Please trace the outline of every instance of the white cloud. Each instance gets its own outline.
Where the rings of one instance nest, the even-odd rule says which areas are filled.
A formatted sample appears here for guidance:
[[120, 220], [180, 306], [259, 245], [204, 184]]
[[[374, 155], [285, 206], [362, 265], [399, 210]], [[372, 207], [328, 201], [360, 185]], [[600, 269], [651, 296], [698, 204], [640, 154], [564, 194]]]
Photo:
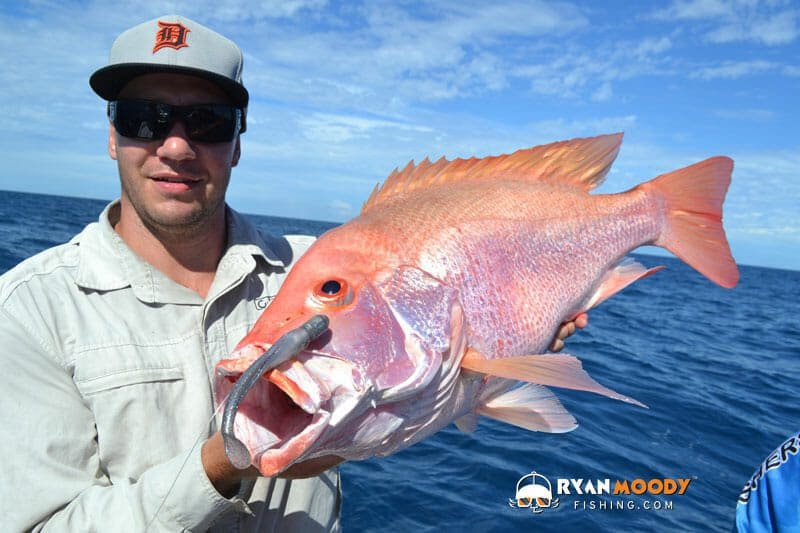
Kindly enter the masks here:
[[515, 68], [515, 74], [520, 77], [530, 79], [532, 90], [537, 93], [575, 99], [589, 98], [594, 101], [603, 102], [610, 100], [612, 93], [612, 82], [622, 81], [650, 76], [674, 76], [679, 70], [667, 53], [674, 46], [670, 37], [648, 37], [638, 40], [615, 39], [597, 43], [582, 47], [560, 48], [552, 56], [550, 60], [533, 63], [525, 63]]
[[613, 91], [610, 82], [605, 82], [592, 94], [591, 99], [598, 102], [604, 102], [610, 100], [613, 95]]
[[329, 3], [325, 0], [261, 0], [257, 2], [246, 2], [238, 4], [233, 2], [220, 2], [216, 0], [201, 3], [205, 5], [204, 12], [216, 19], [235, 22], [243, 20], [275, 18], [288, 18], [296, 15], [302, 11], [317, 11], [325, 7]]
[[708, 41], [718, 43], [749, 41], [771, 46], [790, 44], [800, 36], [800, 28], [797, 23], [800, 18], [800, 10], [785, 7], [785, 2], [760, 2], [756, 0], [676, 0], [667, 8], [658, 10], [652, 14], [653, 18], [660, 20], [693, 22], [699, 24], [693, 29], [703, 34]]
[[800, 170], [800, 149], [792, 150], [774, 150], [758, 152], [745, 152], [733, 155], [735, 163], [734, 177], [729, 195], [729, 206], [728, 213], [755, 213], [750, 219], [731, 219], [733, 229], [747, 233], [774, 231], [776, 235], [795, 237], [800, 236], [793, 228], [800, 228]]
[[397, 121], [361, 117], [357, 116], [322, 113], [315, 113], [298, 119], [298, 124], [302, 129], [306, 137], [315, 141], [334, 143], [348, 141], [358, 138], [368, 138], [371, 132], [377, 129], [387, 129], [394, 133], [409, 131], [431, 133], [432, 129], [428, 127], [402, 123]]
[[730, 16], [732, 12], [732, 4], [723, 0], [677, 0], [672, 3], [672, 5], [667, 8], [656, 11], [653, 15], [655, 18], [667, 20], [698, 20], [721, 17]]
[[750, 61], [728, 61], [718, 66], [701, 68], [697, 71], [692, 73], [690, 77], [706, 80], [711, 80], [720, 78], [729, 79], [735, 79], [760, 73], [778, 69], [779, 65], [773, 62], [761, 60], [752, 60]]
[[646, 59], [651, 56], [660, 54], [672, 48], [673, 44], [670, 38], [664, 36], [657, 38], [646, 38], [635, 47], [635, 56]]
[[756, 17], [755, 19], [745, 18], [723, 25], [708, 33], [708, 39], [713, 42], [723, 43], [747, 40], [758, 42], [771, 46], [788, 44], [794, 41], [800, 34], [800, 28], [798, 28], [798, 12], [792, 11], [786, 11], [765, 17]]
[[335, 215], [338, 219], [351, 217], [355, 214], [355, 210], [351, 204], [347, 202], [340, 200], [334, 200], [329, 203], [328, 207]]
[[626, 131], [632, 129], [636, 123], [636, 115], [627, 115], [629, 116], [610, 117], [581, 120], [567, 120], [562, 118], [540, 121], [529, 126], [543, 138], [549, 138], [553, 140], [558, 140], [584, 136], [598, 135]]
[[712, 114], [717, 117], [725, 119], [729, 119], [745, 121], [759, 121], [757, 122], [772, 120], [777, 116], [777, 113], [771, 110], [750, 108], [748, 109], [722, 109], [713, 111]]
[[752, 235], [772, 236], [776, 235], [791, 236], [800, 240], [800, 227], [786, 226], [777, 227], [772, 225], [767, 226], [757, 227], [746, 227], [739, 230], [742, 233]]
[[[737, 172], [747, 173], [758, 177], [757, 183], [762, 186], [796, 196], [800, 199], [800, 179], [797, 179], [800, 174], [800, 145], [791, 149], [778, 149], [760, 152], [744, 152], [736, 158], [736, 163]], [[800, 201], [795, 205], [800, 207]]]
[[[386, 1], [370, 2], [351, 9], [343, 23], [332, 23], [326, 18], [320, 31], [303, 31], [293, 25], [274, 25], [254, 35], [255, 52], [248, 53], [258, 65], [259, 75], [246, 74], [254, 90], [289, 100], [304, 99], [327, 104], [339, 102], [357, 103], [363, 109], [385, 112], [388, 108], [399, 109], [410, 102], [433, 102], [501, 90], [507, 87], [509, 75], [513, 75], [520, 54], [529, 49], [533, 40], [545, 36], [554, 38], [587, 26], [588, 22], [581, 10], [568, 3], [523, 2], [509, 1], [490, 3], [462, 0], [423, 5], [400, 4]], [[314, 72], [317, 76], [297, 78], [300, 72]], [[331, 85], [327, 80], [336, 80], [340, 85]]]

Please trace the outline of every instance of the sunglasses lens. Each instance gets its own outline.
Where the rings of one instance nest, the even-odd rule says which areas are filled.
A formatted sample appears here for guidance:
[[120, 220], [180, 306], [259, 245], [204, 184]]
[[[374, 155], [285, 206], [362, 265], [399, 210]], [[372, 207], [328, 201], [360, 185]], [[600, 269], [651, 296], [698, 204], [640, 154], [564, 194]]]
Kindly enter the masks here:
[[186, 127], [188, 138], [202, 142], [227, 142], [232, 140], [235, 136], [237, 120], [237, 109], [231, 106], [221, 105], [198, 105], [186, 107], [182, 118]]
[[156, 104], [151, 102], [130, 100], [121, 100], [116, 103], [115, 111], [112, 116], [114, 125], [118, 133], [123, 136], [147, 140], [163, 138], [166, 124], [165, 117], [160, 116]]
[[[154, 140], [165, 139], [176, 119], [182, 121], [188, 138], [195, 141], [213, 143], [228, 142], [234, 139], [237, 132], [237, 125], [240, 121], [240, 112], [236, 107], [220, 104], [201, 104], [186, 106], [177, 106], [141, 100], [117, 100], [110, 108], [110, 115], [117, 132], [122, 136], [146, 140]], [[243, 126], [239, 131], [243, 131]]]

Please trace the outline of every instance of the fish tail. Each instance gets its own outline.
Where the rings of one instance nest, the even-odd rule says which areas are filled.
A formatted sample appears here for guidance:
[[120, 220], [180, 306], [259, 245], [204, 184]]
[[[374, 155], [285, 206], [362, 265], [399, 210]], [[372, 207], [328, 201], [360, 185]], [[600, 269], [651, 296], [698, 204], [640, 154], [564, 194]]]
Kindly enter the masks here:
[[711, 158], [678, 170], [657, 177], [639, 187], [659, 196], [664, 203], [666, 220], [661, 233], [654, 243], [665, 248], [712, 281], [725, 288], [730, 288], [736, 285], [739, 279], [739, 272], [728, 243], [722, 224], [722, 205], [730, 183], [733, 164], [731, 158], [719, 156]]

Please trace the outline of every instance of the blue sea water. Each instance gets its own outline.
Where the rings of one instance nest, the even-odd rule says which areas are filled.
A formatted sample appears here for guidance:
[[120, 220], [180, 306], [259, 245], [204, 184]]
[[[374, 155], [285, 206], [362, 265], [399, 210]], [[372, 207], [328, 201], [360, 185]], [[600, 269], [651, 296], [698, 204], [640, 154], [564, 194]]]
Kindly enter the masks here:
[[[560, 389], [556, 392], [581, 425], [568, 434], [533, 433], [484, 418], [473, 434], [464, 434], [452, 427], [394, 456], [342, 465], [345, 531], [641, 531], [731, 531], [738, 492], [762, 460], [800, 426], [800, 335], [796, 310], [800, 294], [800, 272], [741, 266], [741, 283], [733, 290], [720, 289], [674, 258], [638, 256], [646, 266], [667, 265], [665, 270], [632, 286], [591, 312], [589, 328], [569, 338], [566, 351], [581, 358], [587, 371], [600, 382], [649, 405], [647, 410], [591, 394]], [[0, 191], [0, 273], [47, 247], [67, 241], [87, 223], [95, 220], [106, 203], [102, 201]], [[534, 470], [556, 483], [557, 478], [629, 480], [637, 479], [691, 478], [686, 494], [679, 496], [560, 495], [559, 506], [537, 513], [508, 506], [520, 478]], [[258, 226], [272, 232], [319, 234], [333, 226], [329, 223], [252, 215]]]

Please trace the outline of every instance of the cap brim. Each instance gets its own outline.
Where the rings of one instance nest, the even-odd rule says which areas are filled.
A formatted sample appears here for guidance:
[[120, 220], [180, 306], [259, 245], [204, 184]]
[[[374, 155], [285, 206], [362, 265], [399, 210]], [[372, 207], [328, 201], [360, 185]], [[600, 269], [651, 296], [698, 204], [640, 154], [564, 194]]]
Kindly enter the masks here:
[[123, 87], [134, 78], [145, 74], [158, 73], [173, 73], [191, 75], [210, 81], [222, 88], [234, 105], [244, 108], [248, 106], [249, 94], [245, 87], [227, 77], [204, 70], [174, 65], [160, 65], [145, 63], [126, 63], [106, 66], [97, 70], [90, 78], [90, 85], [95, 92], [104, 99], [109, 101], [116, 99]]

